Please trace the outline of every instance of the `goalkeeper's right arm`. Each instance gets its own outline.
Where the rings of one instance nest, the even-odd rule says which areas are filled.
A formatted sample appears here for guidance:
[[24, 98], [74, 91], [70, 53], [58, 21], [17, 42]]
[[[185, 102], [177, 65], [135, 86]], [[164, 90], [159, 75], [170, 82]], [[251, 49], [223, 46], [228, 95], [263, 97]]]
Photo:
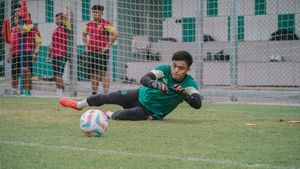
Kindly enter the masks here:
[[167, 91], [168, 93], [168, 88], [164, 83], [157, 81], [157, 79], [154, 73], [150, 72], [148, 73], [141, 78], [140, 83], [144, 86], [156, 89], [161, 90], [163, 93], [168, 94]]
[[150, 72], [148, 73], [141, 78], [140, 83], [144, 86], [149, 87], [153, 87], [152, 84], [152, 82], [156, 80], [156, 75], [155, 77], [154, 73]]

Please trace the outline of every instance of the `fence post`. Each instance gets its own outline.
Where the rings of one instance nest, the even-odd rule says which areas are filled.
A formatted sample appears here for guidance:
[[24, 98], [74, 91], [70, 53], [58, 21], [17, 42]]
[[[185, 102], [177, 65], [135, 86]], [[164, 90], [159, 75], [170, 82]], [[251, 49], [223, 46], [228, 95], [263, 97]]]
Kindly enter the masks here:
[[203, 86], [203, 3], [204, 5], [203, 0], [195, 0], [196, 8], [196, 45], [195, 57], [196, 69], [196, 80], [198, 85]]
[[[10, 95], [11, 93], [11, 64], [8, 63], [8, 58], [7, 60], [9, 53], [10, 47], [11, 46], [5, 43], [4, 44], [5, 49], [4, 54], [4, 61], [3, 59], [4, 65], [4, 77], [5, 79], [4, 92], [6, 95]], [[5, 0], [4, 3], [4, 18], [7, 18], [11, 20], [11, 24], [13, 23], [11, 15], [11, 4], [12, 4], [11, 0]]]
[[237, 57], [238, 59], [237, 52], [238, 52], [237, 47], [237, 14], [236, 10], [237, 6], [237, 0], [232, 0], [231, 3], [231, 8], [230, 23], [231, 27], [230, 36], [230, 86], [233, 88], [237, 87], [238, 83], [238, 76]]
[[[114, 5], [112, 0], [106, 0], [106, 19], [110, 21], [113, 25], [114, 19]], [[109, 49], [109, 69], [108, 69], [110, 77], [110, 81], [109, 84], [112, 81], [114, 73], [113, 70], [113, 44]]]
[[72, 97], [76, 97], [77, 95], [76, 80], [77, 82], [77, 24], [78, 26], [77, 19], [77, 1], [73, 1], [75, 2], [71, 3], [70, 14], [70, 20], [72, 24], [72, 29], [70, 35], [70, 96]]

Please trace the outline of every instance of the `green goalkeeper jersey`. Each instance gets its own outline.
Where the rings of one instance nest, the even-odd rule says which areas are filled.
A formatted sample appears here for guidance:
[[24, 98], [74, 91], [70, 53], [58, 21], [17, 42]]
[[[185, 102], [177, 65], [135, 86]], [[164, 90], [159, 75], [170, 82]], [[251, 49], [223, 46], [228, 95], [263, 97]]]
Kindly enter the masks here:
[[162, 119], [178, 106], [179, 104], [183, 102], [183, 100], [177, 93], [172, 90], [170, 90], [171, 87], [176, 84], [181, 86], [190, 94], [195, 93], [199, 93], [197, 84], [193, 78], [193, 77], [187, 74], [183, 81], [179, 82], [175, 81], [172, 79], [171, 70], [171, 66], [169, 65], [161, 65], [159, 66], [158, 66], [153, 70], [150, 72], [154, 73], [158, 81], [163, 83], [166, 84], [169, 89], [168, 91], [168, 95], [157, 89], [147, 87], [143, 86], [139, 88], [139, 102], [145, 107], [153, 113], [153, 117], [156, 119]]

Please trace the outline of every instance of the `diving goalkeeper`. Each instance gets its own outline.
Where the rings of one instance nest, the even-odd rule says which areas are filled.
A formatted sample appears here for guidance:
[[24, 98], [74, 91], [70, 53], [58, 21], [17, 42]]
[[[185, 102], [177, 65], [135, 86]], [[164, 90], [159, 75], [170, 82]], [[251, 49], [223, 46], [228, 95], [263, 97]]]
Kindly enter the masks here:
[[78, 101], [67, 98], [61, 98], [59, 101], [62, 106], [80, 110], [88, 106], [101, 106], [105, 104], [116, 104], [122, 106], [124, 110], [119, 110], [114, 112], [108, 111], [104, 111], [108, 118], [116, 120], [145, 120], [149, 119], [160, 120], [162, 119], [171, 112], [181, 103], [185, 101], [192, 107], [196, 109], [200, 109], [202, 104], [200, 95], [197, 84], [191, 75], [187, 74], [193, 62], [192, 56], [187, 51], [177, 51], [172, 57], [172, 61], [171, 65], [160, 65], [142, 77], [140, 82], [143, 86], [137, 89], [131, 90], [121, 90], [105, 94], [92, 95], [81, 101]]

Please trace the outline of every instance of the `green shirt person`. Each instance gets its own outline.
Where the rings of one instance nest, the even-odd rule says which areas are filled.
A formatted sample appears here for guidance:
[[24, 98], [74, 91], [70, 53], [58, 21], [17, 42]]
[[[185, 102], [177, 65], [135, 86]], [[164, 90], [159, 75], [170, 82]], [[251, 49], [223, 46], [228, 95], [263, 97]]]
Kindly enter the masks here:
[[116, 120], [144, 120], [151, 119], [160, 120], [162, 119], [171, 112], [181, 103], [185, 101], [192, 107], [196, 109], [200, 109], [202, 104], [200, 94], [198, 90], [198, 86], [192, 76], [187, 74], [188, 73], [193, 62], [192, 56], [187, 51], [177, 51], [172, 57], [172, 61], [171, 65], [160, 65], [142, 77], [140, 81], [142, 85], [140, 88], [132, 90], [121, 90], [105, 94], [99, 94], [90, 96], [83, 100], [78, 102], [78, 101], [67, 98], [61, 98], [59, 101], [62, 106], [80, 110], [88, 106], [101, 106], [105, 104], [114, 104], [122, 106], [124, 109], [113, 112], [106, 110], [101, 110], [106, 114], [108, 118]]
[[[161, 91], [151, 87], [143, 86], [139, 88], [139, 101], [142, 105], [153, 113], [152, 116], [158, 119], [162, 118], [168, 114], [173, 110], [181, 103], [184, 101], [183, 97], [178, 97], [178, 93], [174, 90], [170, 90], [165, 93], [161, 92]], [[172, 89], [172, 87], [177, 85], [182, 87], [182, 88], [186, 90], [187, 94], [199, 93], [198, 91], [198, 87], [192, 76], [188, 75], [184, 75], [186, 76], [180, 81], [176, 81], [176, 80], [172, 78], [172, 66], [166, 65], [161, 65], [157, 67], [149, 74], [150, 77], [152, 72], [153, 73], [159, 83], [163, 83], [168, 89]], [[172, 65], [174, 66], [178, 66], [176, 65]], [[175, 64], [177, 63], [172, 63]]]

